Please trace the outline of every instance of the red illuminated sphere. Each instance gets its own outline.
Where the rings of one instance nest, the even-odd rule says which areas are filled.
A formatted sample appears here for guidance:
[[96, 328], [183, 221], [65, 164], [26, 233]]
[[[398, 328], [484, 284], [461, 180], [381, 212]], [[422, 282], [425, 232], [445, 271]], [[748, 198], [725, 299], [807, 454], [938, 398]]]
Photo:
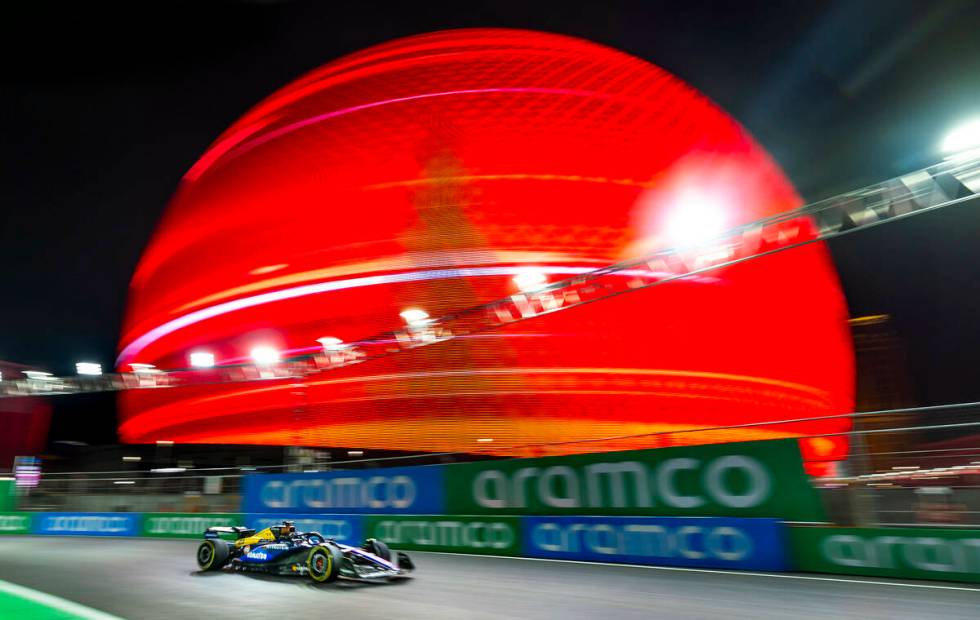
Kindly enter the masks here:
[[[415, 307], [437, 317], [516, 293], [514, 276], [529, 267], [553, 281], [799, 206], [801, 201], [777, 166], [736, 122], [694, 89], [652, 64], [609, 48], [566, 36], [511, 30], [461, 30], [400, 39], [333, 61], [268, 97], [225, 132], [188, 172], [134, 274], [118, 364], [149, 363], [162, 368], [187, 368], [190, 351], [212, 351], [220, 363], [242, 363], [259, 344], [294, 353], [312, 351], [323, 336], [351, 342], [405, 325], [398, 313]], [[749, 263], [511, 325], [501, 329], [314, 375], [303, 382], [264, 382], [135, 391], [123, 394], [120, 434], [128, 442], [252, 443], [439, 451], [491, 449], [503, 454], [528, 453], [511, 447], [849, 412], [853, 395], [853, 364], [844, 300], [825, 246], [812, 244]], [[767, 437], [840, 430], [845, 422], [826, 422], [538, 448], [549, 453]], [[804, 445], [811, 460], [840, 458], [842, 442], [826, 439]]]

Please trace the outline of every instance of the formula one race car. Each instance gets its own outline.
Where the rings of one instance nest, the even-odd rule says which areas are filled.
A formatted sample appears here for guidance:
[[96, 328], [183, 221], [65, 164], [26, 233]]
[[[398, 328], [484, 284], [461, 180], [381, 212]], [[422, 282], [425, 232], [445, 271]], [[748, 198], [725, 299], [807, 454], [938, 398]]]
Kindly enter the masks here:
[[[291, 521], [284, 521], [281, 525], [273, 526], [257, 532], [253, 529], [242, 527], [212, 527], [207, 529], [197, 552], [197, 563], [202, 571], [216, 571], [228, 566], [235, 570], [278, 575], [307, 575], [316, 582], [331, 582], [340, 578], [364, 581], [379, 581], [405, 577], [415, 566], [407, 555], [400, 552], [394, 553], [381, 540], [367, 539], [360, 548], [338, 543], [315, 532], [298, 533]], [[222, 535], [236, 537], [233, 541], [223, 540]]]

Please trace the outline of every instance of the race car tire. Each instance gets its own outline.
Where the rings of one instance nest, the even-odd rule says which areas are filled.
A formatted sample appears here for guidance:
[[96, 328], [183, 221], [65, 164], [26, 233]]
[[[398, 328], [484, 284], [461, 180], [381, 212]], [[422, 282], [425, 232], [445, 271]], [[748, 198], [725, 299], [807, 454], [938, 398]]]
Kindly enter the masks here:
[[362, 548], [367, 551], [387, 561], [392, 561], [392, 553], [388, 546], [382, 541], [377, 539], [369, 538], [365, 542]]
[[404, 571], [411, 571], [415, 569], [414, 563], [407, 554], [398, 551], [397, 556], [398, 561], [397, 563], [400, 569]]
[[207, 571], [220, 570], [225, 564], [230, 554], [230, 547], [228, 542], [220, 539], [212, 539], [203, 541], [197, 550], [197, 561], [199, 568], [203, 571]]
[[342, 550], [332, 545], [327, 544], [316, 546], [310, 550], [307, 561], [308, 574], [313, 581], [320, 583], [330, 582], [334, 581], [338, 578], [344, 557]]

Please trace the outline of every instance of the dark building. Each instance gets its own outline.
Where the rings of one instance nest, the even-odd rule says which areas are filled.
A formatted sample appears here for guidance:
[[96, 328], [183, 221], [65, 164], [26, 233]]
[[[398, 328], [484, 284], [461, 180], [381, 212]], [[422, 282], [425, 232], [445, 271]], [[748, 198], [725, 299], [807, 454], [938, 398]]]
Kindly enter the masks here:
[[[45, 448], [51, 420], [51, 406], [42, 398], [25, 396], [19, 397], [0, 398], [0, 471], [12, 469], [14, 456], [36, 456]], [[31, 368], [11, 363], [0, 361], [0, 380], [4, 381], [24, 379], [24, 371]]]
[[[917, 405], [917, 397], [909, 362], [907, 346], [888, 314], [850, 318], [855, 353], [856, 385], [855, 411], [859, 412], [882, 411], [913, 407]], [[884, 432], [855, 435], [853, 445], [855, 456], [870, 455], [862, 469], [882, 470], [901, 462], [894, 453], [906, 449], [918, 440], [917, 432], [904, 431], [894, 433]], [[916, 425], [919, 414], [901, 413], [855, 418], [855, 430], [879, 430]]]

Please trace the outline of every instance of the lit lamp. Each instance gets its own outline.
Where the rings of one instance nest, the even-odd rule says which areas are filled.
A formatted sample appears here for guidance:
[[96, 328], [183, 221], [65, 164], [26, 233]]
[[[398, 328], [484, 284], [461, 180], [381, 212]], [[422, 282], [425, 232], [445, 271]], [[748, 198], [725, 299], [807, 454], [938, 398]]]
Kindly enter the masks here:
[[513, 277], [513, 281], [521, 292], [528, 293], [541, 289], [547, 284], [547, 277], [541, 271], [534, 269], [527, 269], [519, 273]]
[[209, 352], [198, 351], [190, 353], [189, 357], [190, 365], [196, 368], [210, 368], [215, 366], [215, 358], [214, 354]]
[[668, 241], [671, 245], [683, 247], [701, 244], [721, 235], [725, 231], [726, 219], [726, 210], [720, 202], [712, 197], [695, 193], [686, 193], [681, 195], [674, 205], [665, 228]]
[[427, 312], [423, 310], [415, 308], [410, 308], [401, 312], [400, 315], [409, 326], [415, 327], [423, 325], [429, 322], [430, 318]]
[[77, 375], [98, 376], [102, 374], [102, 369], [101, 364], [89, 362], [79, 362], [75, 364]]
[[252, 349], [250, 354], [255, 364], [265, 366], [273, 365], [280, 361], [280, 354], [278, 350], [268, 346], [259, 346]]
[[323, 337], [316, 340], [318, 341], [326, 352], [337, 351], [343, 349], [345, 345], [341, 339], [334, 337]]
[[980, 156], [980, 117], [964, 123], [955, 128], [947, 134], [942, 143], [941, 150], [948, 154], [947, 159], [966, 159], [975, 156]]

